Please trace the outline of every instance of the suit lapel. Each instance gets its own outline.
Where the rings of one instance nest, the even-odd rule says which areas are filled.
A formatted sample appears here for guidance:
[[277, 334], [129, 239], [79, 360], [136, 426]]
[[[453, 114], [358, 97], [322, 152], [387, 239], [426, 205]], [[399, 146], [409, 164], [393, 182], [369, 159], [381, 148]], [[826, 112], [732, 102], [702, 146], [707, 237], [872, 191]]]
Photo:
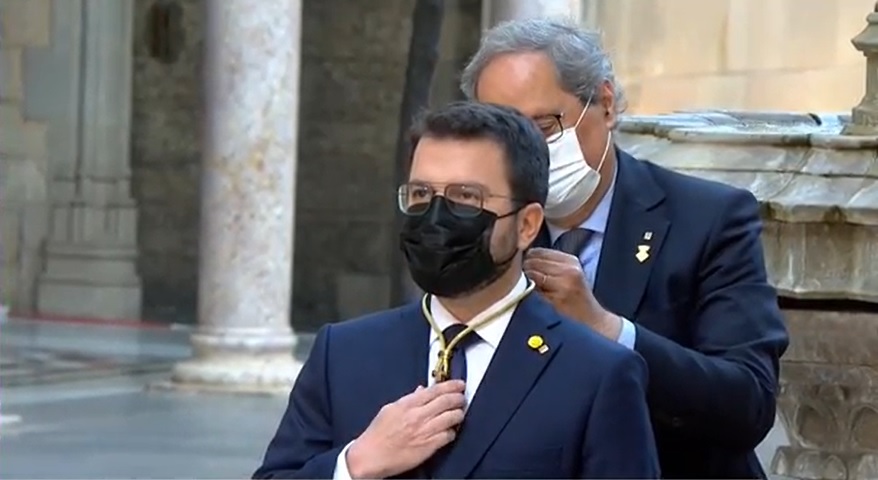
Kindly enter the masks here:
[[[387, 324], [387, 328], [380, 333], [380, 337], [388, 341], [382, 341], [383, 348], [382, 361], [386, 362], [379, 371], [384, 372], [400, 371], [401, 375], [378, 375], [373, 380], [375, 390], [379, 392], [379, 404], [391, 403], [412, 392], [420, 385], [427, 386], [430, 327], [422, 312], [419, 301], [400, 307], [396, 320]], [[415, 469], [390, 478], [429, 478], [419, 469]], [[372, 419], [375, 412], [371, 412], [369, 418], [364, 420], [364, 429]]]
[[642, 162], [617, 149], [617, 174], [614, 195], [602, 248], [594, 289], [595, 298], [609, 311], [633, 320], [643, 296], [653, 265], [661, 247], [670, 224], [660, 206], [665, 195]]
[[387, 350], [387, 359], [394, 363], [393, 369], [401, 367], [405, 375], [388, 375], [387, 380], [392, 383], [388, 393], [395, 395], [389, 401], [393, 401], [411, 392], [419, 385], [427, 386], [427, 380], [430, 328], [421, 310], [420, 301], [403, 307], [399, 310], [400, 314], [397, 323], [389, 327], [385, 334], [391, 341], [385, 343]]
[[[559, 317], [538, 294], [532, 293], [522, 301], [516, 310], [467, 412], [466, 418], [455, 441], [440, 464], [436, 466], [434, 478], [467, 478], [480, 461], [516, 411], [543, 371], [561, 347], [562, 338], [551, 330], [559, 321]], [[541, 336], [548, 350], [541, 354], [528, 345], [528, 339], [536, 335]]]

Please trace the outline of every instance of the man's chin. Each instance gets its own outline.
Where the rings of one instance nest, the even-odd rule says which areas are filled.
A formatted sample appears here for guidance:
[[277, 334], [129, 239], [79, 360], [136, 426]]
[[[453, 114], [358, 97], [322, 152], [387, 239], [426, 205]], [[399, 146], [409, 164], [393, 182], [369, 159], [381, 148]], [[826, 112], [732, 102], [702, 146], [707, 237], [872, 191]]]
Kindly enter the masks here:
[[555, 218], [550, 218], [549, 216], [545, 216], [545, 221], [552, 226], [563, 229], [570, 229], [582, 224], [583, 211], [585, 206], [584, 204], [571, 214]]

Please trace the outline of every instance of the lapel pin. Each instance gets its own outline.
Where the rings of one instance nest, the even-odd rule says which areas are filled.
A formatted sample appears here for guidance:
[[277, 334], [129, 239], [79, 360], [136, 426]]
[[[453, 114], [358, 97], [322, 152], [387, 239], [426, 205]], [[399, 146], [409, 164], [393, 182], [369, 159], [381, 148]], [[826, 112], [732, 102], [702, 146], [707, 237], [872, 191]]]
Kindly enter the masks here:
[[541, 336], [537, 335], [533, 335], [528, 338], [527, 343], [530, 348], [537, 351], [541, 355], [546, 353], [549, 349], [548, 345], [546, 345], [544, 340]]
[[527, 339], [527, 344], [530, 348], [539, 352], [540, 353], [544, 353], [544, 349], [549, 349], [545, 344], [544, 339], [539, 335], [532, 335]]
[[639, 251], [635, 254], [635, 258], [641, 263], [645, 262], [649, 258], [650, 254], [649, 255], [650, 245], [638, 245], [637, 250]]
[[544, 340], [541, 336], [537, 335], [533, 335], [528, 338], [527, 343], [529, 347], [536, 350], [545, 344]]
[[653, 233], [652, 231], [648, 231], [644, 233], [643, 238], [644, 241], [650, 241], [653, 235]]

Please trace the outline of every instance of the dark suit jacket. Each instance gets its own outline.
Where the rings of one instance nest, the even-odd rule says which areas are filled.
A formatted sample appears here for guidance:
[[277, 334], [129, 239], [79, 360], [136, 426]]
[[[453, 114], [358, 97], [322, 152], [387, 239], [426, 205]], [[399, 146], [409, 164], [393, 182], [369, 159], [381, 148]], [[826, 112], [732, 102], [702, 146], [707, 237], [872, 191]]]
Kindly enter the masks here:
[[[464, 424], [444, 461], [432, 473], [432, 478], [659, 478], [658, 463], [645, 398], [647, 371], [642, 357], [559, 315], [539, 294], [531, 294], [519, 305], [468, 410]], [[350, 321], [323, 327], [291, 393], [288, 408], [254, 478], [332, 478], [339, 451], [364, 431], [381, 407], [413, 391], [417, 385], [426, 385], [429, 328], [417, 303]], [[549, 350], [542, 355], [527, 346], [529, 336], [542, 335]], [[417, 470], [400, 475], [405, 479], [424, 475]]]
[[[767, 281], [760, 235], [762, 228], [758, 203], [750, 192], [715, 182], [683, 175], [635, 158], [617, 149], [618, 173], [613, 200], [594, 287], [595, 296], [605, 308], [636, 323], [636, 349], [648, 363], [650, 377], [648, 397], [663, 475], [667, 478], [764, 478], [764, 474], [753, 451], [774, 425], [779, 359], [788, 345], [788, 336], [777, 304], [776, 291]], [[636, 257], [639, 246], [649, 246], [649, 257], [641, 263]], [[548, 232], [544, 230], [536, 246], [549, 247]]]

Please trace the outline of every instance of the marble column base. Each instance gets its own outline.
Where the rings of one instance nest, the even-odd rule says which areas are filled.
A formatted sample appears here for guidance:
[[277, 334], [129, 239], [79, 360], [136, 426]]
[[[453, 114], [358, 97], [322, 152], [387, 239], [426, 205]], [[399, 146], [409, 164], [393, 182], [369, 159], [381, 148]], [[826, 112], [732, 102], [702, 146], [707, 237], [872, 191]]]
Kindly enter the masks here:
[[171, 389], [198, 392], [269, 394], [288, 395], [301, 368], [301, 364], [288, 354], [272, 354], [247, 356], [235, 355], [197, 358], [179, 363], [175, 366], [169, 383], [157, 386]]
[[295, 360], [292, 353], [296, 343], [296, 338], [289, 329], [255, 328], [211, 329], [206, 328], [193, 333], [191, 340], [195, 353], [194, 358], [177, 364], [173, 369], [170, 383], [163, 386], [179, 390], [234, 393], [260, 393], [288, 395], [301, 368], [301, 364]]

